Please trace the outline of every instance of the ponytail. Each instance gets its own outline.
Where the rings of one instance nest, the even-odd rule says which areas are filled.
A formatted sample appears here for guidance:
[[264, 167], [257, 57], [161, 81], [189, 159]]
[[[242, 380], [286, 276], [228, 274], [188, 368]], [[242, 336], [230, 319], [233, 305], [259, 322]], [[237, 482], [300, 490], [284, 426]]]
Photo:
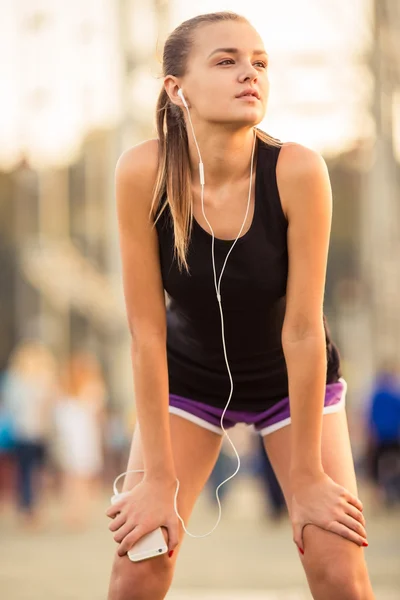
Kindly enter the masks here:
[[[181, 109], [170, 101], [167, 93], [163, 87], [157, 102], [157, 128], [159, 143], [159, 159], [157, 176], [151, 209], [151, 214], [156, 223], [168, 204], [171, 213], [174, 236], [174, 254], [180, 269], [185, 268], [188, 272], [188, 266], [186, 258], [193, 218], [191, 184], [191, 175], [188, 146], [187, 130]], [[160, 204], [164, 198], [164, 202], [158, 211]]]

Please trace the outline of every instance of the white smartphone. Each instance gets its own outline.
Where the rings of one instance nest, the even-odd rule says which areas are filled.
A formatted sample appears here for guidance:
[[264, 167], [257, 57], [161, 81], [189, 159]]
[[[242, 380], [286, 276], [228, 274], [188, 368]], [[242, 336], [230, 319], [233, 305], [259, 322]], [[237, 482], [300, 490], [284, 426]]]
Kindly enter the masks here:
[[[127, 553], [129, 558], [132, 562], [137, 562], [165, 554], [168, 550], [161, 527], [160, 527], [155, 530], [143, 536]], [[114, 504], [127, 492], [122, 492], [122, 493], [115, 495], [111, 498], [111, 503]]]

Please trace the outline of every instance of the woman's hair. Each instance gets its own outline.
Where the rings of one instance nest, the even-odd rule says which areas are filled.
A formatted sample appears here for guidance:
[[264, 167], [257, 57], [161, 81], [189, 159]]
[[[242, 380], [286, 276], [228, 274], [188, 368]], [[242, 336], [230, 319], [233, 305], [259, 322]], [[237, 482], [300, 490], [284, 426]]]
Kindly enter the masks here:
[[[191, 185], [191, 171], [190, 167], [187, 132], [182, 109], [172, 103], [164, 87], [160, 93], [157, 104], [157, 129], [159, 141], [159, 161], [158, 170], [151, 209], [151, 216], [156, 222], [168, 205], [170, 210], [174, 234], [174, 251], [180, 270], [188, 268], [186, 257], [193, 220]], [[248, 22], [246, 18], [232, 12], [217, 12], [197, 16], [182, 23], [172, 32], [165, 43], [163, 55], [163, 76], [171, 75], [177, 77], [183, 77], [186, 71], [188, 57], [193, 44], [195, 31], [200, 25], [226, 21], [237, 21]], [[276, 140], [257, 128], [256, 136], [269, 144], [275, 146], [280, 144]]]

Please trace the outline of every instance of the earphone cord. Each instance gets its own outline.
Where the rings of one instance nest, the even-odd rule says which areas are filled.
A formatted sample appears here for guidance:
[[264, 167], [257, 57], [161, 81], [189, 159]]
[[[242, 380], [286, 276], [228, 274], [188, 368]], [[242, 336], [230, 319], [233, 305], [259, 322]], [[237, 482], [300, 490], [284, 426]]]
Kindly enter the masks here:
[[221, 417], [220, 423], [223, 433], [228, 440], [233, 450], [237, 460], [237, 466], [233, 474], [220, 483], [216, 489], [216, 497], [218, 505], [218, 517], [214, 526], [208, 533], [201, 535], [195, 535], [190, 533], [186, 528], [183, 520], [178, 513], [176, 503], [177, 493], [175, 497], [175, 510], [184, 530], [190, 537], [197, 538], [201, 538], [206, 537], [215, 531], [220, 522], [222, 514], [222, 509], [219, 496], [219, 489], [236, 476], [240, 469], [241, 464], [240, 457], [234, 444], [223, 425], [223, 421], [231, 400], [233, 393], [233, 380], [227, 355], [224, 327], [224, 319], [222, 307], [221, 288], [221, 281], [228, 259], [242, 232], [246, 223], [250, 205], [251, 197], [253, 175], [256, 132], [254, 128], [251, 160], [249, 188], [247, 206], [243, 222], [238, 234], [225, 258], [218, 281], [217, 278], [215, 260], [215, 237], [213, 229], [205, 214], [204, 205], [204, 187], [205, 183], [204, 174], [204, 168], [201, 154], [195, 133], [189, 109], [186, 103], [185, 105], [195, 144], [199, 157], [199, 170], [201, 189], [201, 199], [202, 211], [204, 218], [208, 225], [212, 235], [212, 262], [214, 278], [214, 282], [220, 313], [221, 320], [222, 340], [225, 360], [231, 385], [231, 388], [228, 400]]
[[[177, 505], [180, 483], [178, 479], [174, 498], [174, 509], [177, 516], [182, 525], [183, 529], [188, 536], [197, 539], [204, 538], [212, 534], [218, 526], [221, 520], [222, 510], [219, 494], [220, 488], [235, 477], [239, 471], [241, 464], [240, 457], [234, 444], [223, 425], [223, 421], [231, 400], [233, 393], [233, 380], [227, 355], [224, 327], [224, 319], [223, 315], [221, 294], [220, 292], [222, 276], [229, 257], [242, 232], [246, 222], [250, 206], [253, 175], [255, 146], [256, 138], [256, 131], [254, 128], [254, 134], [251, 158], [250, 177], [247, 207], [243, 222], [238, 234], [225, 258], [218, 281], [217, 280], [214, 249], [215, 245], [215, 237], [213, 229], [206, 216], [204, 209], [204, 168], [189, 109], [187, 105], [185, 104], [194, 140], [199, 157], [199, 170], [201, 189], [201, 202], [203, 215], [210, 229], [212, 236], [212, 262], [215, 288], [220, 312], [221, 322], [222, 340], [225, 360], [231, 385], [231, 388], [228, 400], [221, 416], [220, 423], [223, 433], [229, 442], [233, 450], [237, 460], [237, 466], [233, 474], [220, 483], [216, 489], [216, 498], [218, 506], [218, 518], [213, 528], [205, 534], [197, 535], [190, 533], [186, 528], [183, 518], [180, 516]], [[113, 484], [114, 494], [118, 494], [117, 482], [128, 473], [144, 473], [144, 470], [128, 470], [117, 477]]]

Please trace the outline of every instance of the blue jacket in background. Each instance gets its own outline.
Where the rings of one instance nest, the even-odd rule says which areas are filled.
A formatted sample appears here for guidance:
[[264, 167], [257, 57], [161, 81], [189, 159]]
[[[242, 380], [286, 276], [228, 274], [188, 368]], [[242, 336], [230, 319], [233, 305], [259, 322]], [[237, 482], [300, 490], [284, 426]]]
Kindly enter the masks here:
[[400, 441], [400, 385], [393, 376], [383, 375], [378, 378], [371, 399], [369, 422], [370, 427], [375, 438], [380, 442], [393, 442]]

